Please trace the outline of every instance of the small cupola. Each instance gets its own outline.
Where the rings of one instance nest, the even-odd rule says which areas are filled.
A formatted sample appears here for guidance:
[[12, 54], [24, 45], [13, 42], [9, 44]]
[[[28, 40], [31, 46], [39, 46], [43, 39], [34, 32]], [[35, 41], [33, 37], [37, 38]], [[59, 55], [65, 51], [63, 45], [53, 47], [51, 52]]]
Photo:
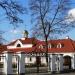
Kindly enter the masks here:
[[25, 38], [28, 38], [28, 34], [29, 34], [27, 30], [24, 30], [24, 34], [23, 32]]

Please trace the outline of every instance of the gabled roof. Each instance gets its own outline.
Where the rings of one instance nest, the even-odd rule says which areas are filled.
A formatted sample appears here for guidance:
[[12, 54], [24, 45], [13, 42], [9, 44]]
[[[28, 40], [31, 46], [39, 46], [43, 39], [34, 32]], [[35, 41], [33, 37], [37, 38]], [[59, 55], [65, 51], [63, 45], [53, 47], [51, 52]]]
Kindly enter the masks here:
[[14, 41], [7, 45], [11, 46], [9, 45], [14, 45], [17, 41], [18, 40], [23, 44], [32, 44], [38, 42], [36, 41], [40, 41], [38, 40], [33, 37], [34, 38], [28, 38], [18, 39]]
[[[51, 44], [57, 45], [54, 47], [50, 48], [48, 48], [48, 53], [63, 53], [67, 52], [65, 53], [75, 52], [75, 41], [74, 41], [71, 39], [59, 39], [57, 40], [49, 40], [48, 43], [49, 44], [53, 45]], [[25, 48], [19, 47], [11, 49], [8, 49], [9, 53], [10, 51], [15, 52], [21, 51], [27, 53], [34, 53], [38, 52], [38, 53], [42, 52], [46, 52], [46, 48], [39, 48], [40, 45], [43, 45], [41, 46], [45, 45], [45, 41], [38, 40], [34, 38], [25, 38], [25, 40], [23, 39], [17, 39], [20, 41], [21, 41], [22, 44], [33, 44], [33, 46], [29, 48]], [[14, 45], [17, 41], [16, 39], [16, 41], [12, 42], [6, 46]], [[58, 48], [56, 47], [59, 43], [60, 43], [62, 47], [61, 48]], [[1, 51], [4, 51], [4, 47], [2, 47]], [[5, 46], [6, 50], [7, 50], [7, 49]], [[64, 46], [62, 46], [62, 45], [63, 45]]]

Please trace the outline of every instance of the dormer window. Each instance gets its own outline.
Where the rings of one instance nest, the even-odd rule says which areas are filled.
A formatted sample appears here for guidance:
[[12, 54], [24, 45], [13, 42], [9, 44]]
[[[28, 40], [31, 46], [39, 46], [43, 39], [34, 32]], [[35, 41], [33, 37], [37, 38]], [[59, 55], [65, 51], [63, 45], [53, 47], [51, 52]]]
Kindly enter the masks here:
[[62, 46], [60, 42], [57, 46], [57, 48], [61, 48]]
[[43, 48], [46, 48], [46, 45], [43, 45]]
[[43, 45], [40, 45], [39, 48], [43, 49]]
[[51, 44], [48, 44], [48, 48], [51, 48]]
[[19, 44], [17, 44], [17, 47], [21, 47], [21, 45]]

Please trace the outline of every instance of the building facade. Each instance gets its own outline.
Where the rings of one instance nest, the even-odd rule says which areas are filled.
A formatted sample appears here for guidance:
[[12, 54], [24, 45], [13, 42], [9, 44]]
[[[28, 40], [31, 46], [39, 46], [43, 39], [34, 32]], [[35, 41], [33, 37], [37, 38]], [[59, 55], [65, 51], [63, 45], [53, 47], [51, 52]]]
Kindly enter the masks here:
[[[42, 41], [35, 38], [29, 38], [28, 37], [24, 38], [18, 39], [14, 41], [9, 44], [5, 45], [1, 45], [0, 48], [0, 62], [3, 62], [4, 64], [4, 72], [5, 74], [9, 74], [13, 73], [12, 70], [12, 64], [14, 63], [18, 64], [18, 68], [17, 69], [19, 68], [19, 73], [24, 73], [25, 71], [25, 65], [34, 65], [34, 64], [38, 65], [38, 64], [40, 65], [47, 66], [46, 58], [45, 56], [46, 52], [46, 48], [45, 41]], [[50, 70], [50, 71], [54, 72], [52, 71], [63, 71], [65, 69], [75, 69], [75, 41], [69, 38], [65, 38], [67, 39], [50, 40], [48, 40], [48, 66]]]

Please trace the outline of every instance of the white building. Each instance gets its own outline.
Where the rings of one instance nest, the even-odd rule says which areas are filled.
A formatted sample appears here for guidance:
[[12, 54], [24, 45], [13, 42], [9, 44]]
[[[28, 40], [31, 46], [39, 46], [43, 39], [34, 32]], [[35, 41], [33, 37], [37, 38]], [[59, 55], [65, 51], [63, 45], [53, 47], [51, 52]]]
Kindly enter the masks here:
[[[45, 55], [46, 49], [45, 41], [38, 40], [34, 38], [27, 38], [29, 37], [25, 38], [18, 39], [14, 41], [7, 45], [3, 46], [1, 44], [0, 49], [0, 54], [1, 52], [0, 58], [1, 56], [0, 62], [1, 62], [5, 63], [3, 64], [7, 66], [4, 67], [4, 73], [9, 74], [13, 73], [12, 70], [12, 66], [9, 65], [13, 65], [11, 64], [15, 63], [19, 62], [18, 69], [19, 67], [19, 73], [24, 73], [25, 71], [25, 65], [36, 64], [47, 66], [46, 59]], [[65, 69], [75, 69], [75, 41], [71, 40], [73, 39], [67, 38], [66, 39], [50, 40], [48, 42], [48, 63], [49, 67], [52, 72], [55, 71], [63, 71]], [[4, 59], [6, 58], [9, 60]]]

